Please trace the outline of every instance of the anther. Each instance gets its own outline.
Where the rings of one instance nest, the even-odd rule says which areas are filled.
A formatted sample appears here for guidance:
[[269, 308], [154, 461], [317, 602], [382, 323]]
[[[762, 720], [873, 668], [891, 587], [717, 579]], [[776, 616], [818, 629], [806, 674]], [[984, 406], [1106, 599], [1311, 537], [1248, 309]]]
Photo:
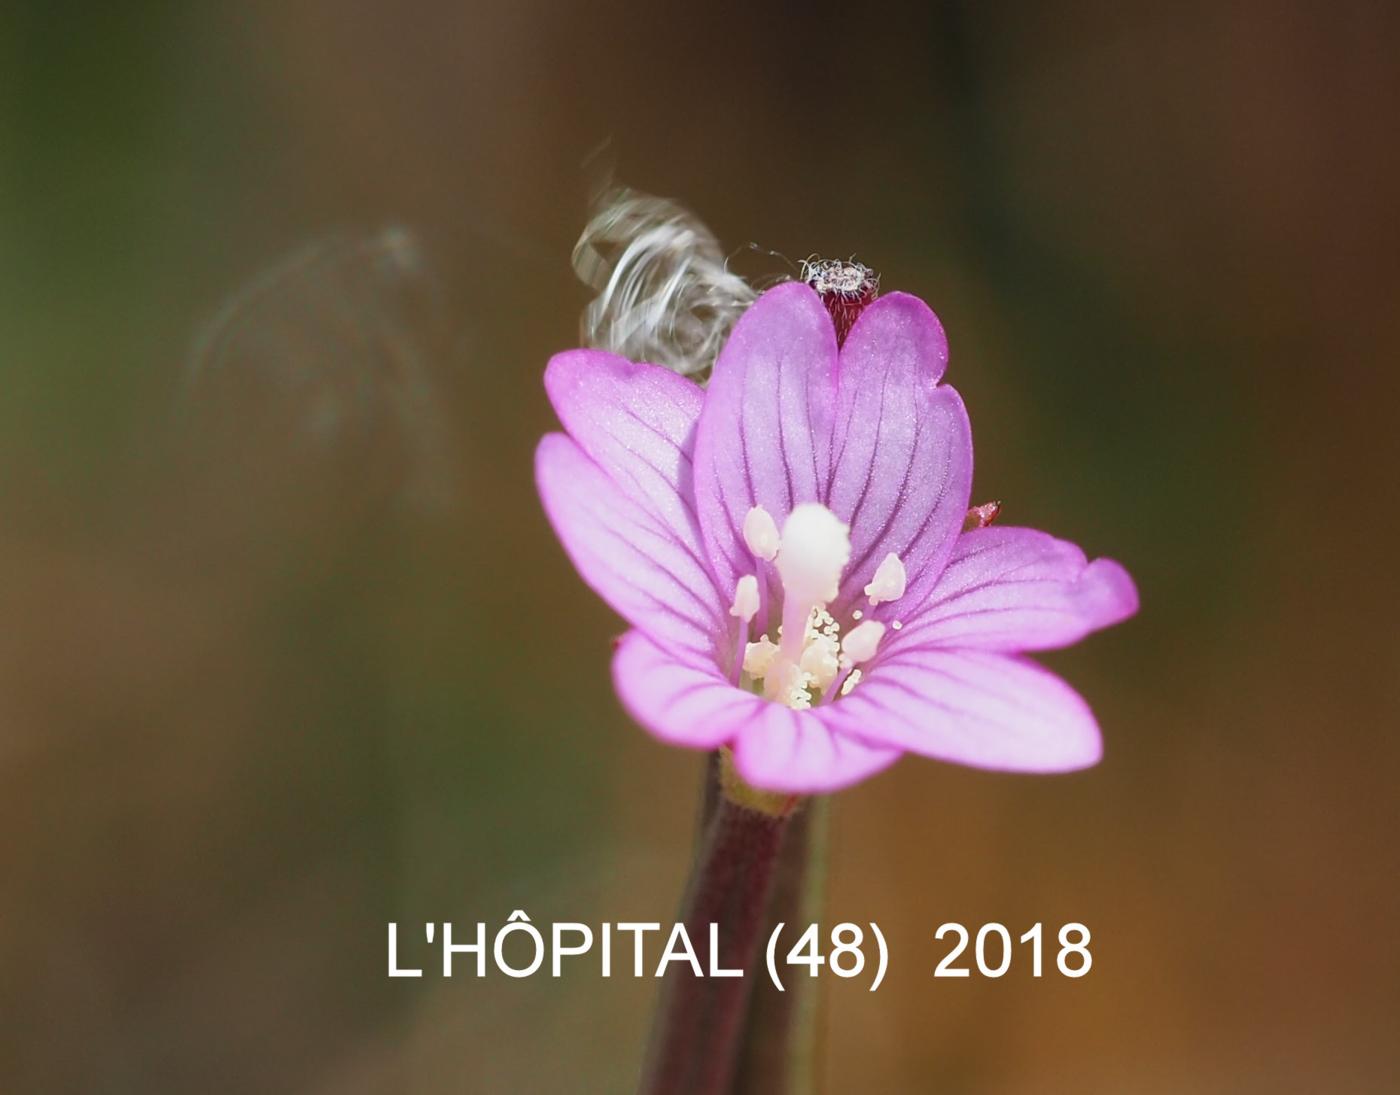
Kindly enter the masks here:
[[819, 634], [810, 638], [800, 658], [799, 667], [810, 680], [811, 684], [820, 692], [824, 691], [836, 677], [839, 671], [838, 641], [833, 635]]
[[886, 627], [878, 621], [868, 620], [858, 625], [845, 635], [841, 645], [842, 661], [848, 667], [867, 661], [874, 656]]
[[778, 651], [777, 645], [770, 641], [766, 634], [756, 642], [748, 643], [745, 649], [743, 661], [743, 671], [754, 679], [766, 677]]
[[746, 545], [756, 558], [765, 561], [772, 561], [779, 551], [780, 539], [778, 528], [772, 516], [762, 506], [754, 506], [747, 513], [744, 520], [742, 530]]
[[752, 621], [759, 609], [760, 603], [757, 579], [754, 575], [744, 575], [737, 581], [734, 602], [729, 611], [731, 615], [736, 617], [746, 624]]
[[872, 606], [896, 600], [906, 592], [907, 578], [905, 568], [896, 554], [889, 552], [878, 566], [871, 582], [863, 588]]

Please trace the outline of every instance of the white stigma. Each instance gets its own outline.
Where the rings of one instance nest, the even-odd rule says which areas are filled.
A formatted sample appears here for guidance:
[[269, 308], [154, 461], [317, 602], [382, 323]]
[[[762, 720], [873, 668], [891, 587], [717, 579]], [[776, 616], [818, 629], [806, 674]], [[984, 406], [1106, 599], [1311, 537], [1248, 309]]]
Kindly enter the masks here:
[[896, 554], [889, 552], [878, 566], [871, 582], [863, 588], [872, 606], [896, 600], [905, 594], [907, 583], [907, 576], [904, 566]]
[[847, 668], [869, 660], [874, 656], [885, 631], [885, 625], [877, 621], [868, 620], [859, 624], [846, 634], [841, 644], [842, 663]]
[[737, 617], [746, 624], [752, 621], [759, 609], [760, 602], [757, 578], [753, 575], [744, 575], [737, 582], [733, 604], [729, 611], [731, 615]]
[[745, 516], [742, 530], [745, 543], [756, 558], [765, 561], [772, 561], [779, 551], [780, 541], [779, 531], [773, 517], [762, 506], [753, 506]]
[[803, 620], [812, 607], [825, 605], [837, 596], [841, 571], [849, 561], [851, 550], [848, 527], [827, 508], [819, 503], [803, 503], [794, 508], [784, 523], [776, 565], [783, 584], [786, 602], [799, 601], [806, 605]]

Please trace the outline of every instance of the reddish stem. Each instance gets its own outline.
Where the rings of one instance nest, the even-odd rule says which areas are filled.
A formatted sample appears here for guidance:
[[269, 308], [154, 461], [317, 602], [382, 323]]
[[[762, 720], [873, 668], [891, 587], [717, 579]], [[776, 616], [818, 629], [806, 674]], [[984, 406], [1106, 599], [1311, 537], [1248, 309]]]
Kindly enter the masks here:
[[[748, 809], [721, 795], [711, 817], [683, 909], [685, 927], [705, 976], [696, 977], [688, 962], [671, 963], [664, 979], [640, 1092], [644, 1095], [714, 1095], [729, 1090], [735, 1067], [744, 1015], [757, 970], [760, 941], [776, 860], [788, 823], [787, 819]], [[711, 924], [717, 925], [718, 952], [712, 966], [744, 970], [743, 977], [711, 977]]]
[[[822, 999], [819, 980], [798, 976], [780, 992], [767, 978], [758, 978], [748, 1004], [737, 1070], [732, 1087], [733, 1095], [794, 1095], [816, 1091], [817, 1062], [816, 1057]], [[812, 798], [792, 818], [781, 849], [763, 932], [764, 936], [777, 924], [802, 925], [820, 922], [823, 913], [826, 866], [826, 848], [830, 801], [824, 798]]]

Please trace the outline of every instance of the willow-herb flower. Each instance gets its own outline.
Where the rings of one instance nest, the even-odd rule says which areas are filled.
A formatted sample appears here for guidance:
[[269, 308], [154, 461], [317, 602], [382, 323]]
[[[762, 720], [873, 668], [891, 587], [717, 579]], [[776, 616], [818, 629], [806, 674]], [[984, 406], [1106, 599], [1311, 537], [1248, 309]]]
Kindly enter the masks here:
[[973, 453], [968, 419], [959, 393], [940, 382], [948, 358], [944, 331], [933, 312], [914, 296], [894, 292], [863, 307], [842, 340], [821, 296], [797, 281], [764, 292], [737, 321], [704, 389], [669, 370], [593, 350], [572, 350], [551, 359], [545, 386], [567, 434], [548, 434], [537, 449], [536, 478], [547, 514], [580, 575], [633, 627], [619, 642], [612, 665], [616, 689], [631, 716], [662, 741], [706, 750], [728, 745], [741, 778], [758, 789], [794, 794], [830, 791], [866, 779], [907, 752], [983, 768], [1035, 772], [1067, 771], [1094, 764], [1102, 754], [1099, 730], [1086, 702], [1061, 679], [1022, 657], [1026, 652], [1062, 647], [1136, 612], [1137, 591], [1124, 568], [1038, 530], [1000, 526], [962, 530], [969, 511]]

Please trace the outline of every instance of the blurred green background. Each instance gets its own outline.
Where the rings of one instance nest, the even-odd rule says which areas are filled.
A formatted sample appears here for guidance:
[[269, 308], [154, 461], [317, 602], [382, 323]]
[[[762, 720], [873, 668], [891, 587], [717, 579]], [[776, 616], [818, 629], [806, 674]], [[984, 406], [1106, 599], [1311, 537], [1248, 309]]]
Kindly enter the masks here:
[[[655, 744], [620, 714], [606, 673], [615, 620], [577, 581], [541, 516], [531, 481], [531, 450], [553, 421], [539, 382], [548, 354], [574, 344], [585, 294], [568, 269], [601, 143], [623, 182], [691, 204], [729, 246], [859, 257], [940, 312], [977, 441], [976, 499], [1002, 498], [1006, 522], [1044, 527], [1128, 564], [1143, 592], [1139, 619], [1050, 659], [1089, 697], [1106, 731], [1105, 763], [1073, 778], [1021, 779], [908, 760], [834, 804], [831, 915], [883, 925], [894, 952], [885, 987], [833, 984], [826, 1019], [825, 1072], [831, 1092], [1371, 1092], [1392, 1089], [1400, 1059], [1396, 774], [1400, 774], [1395, 402], [1400, 343], [1400, 11], [1382, 3], [784, 5], [318, 3], [10, 5], [0, 7], [0, 1092], [620, 1092], [633, 1081], [655, 984], [576, 970], [560, 979], [386, 978], [386, 921], [618, 920], [673, 920], [690, 850], [700, 758]], [[242, 338], [255, 363], [299, 336], [295, 384], [231, 360], [183, 413], [198, 340], [232, 293], [310, 242], [404, 225], [422, 243], [394, 302], [342, 308], [335, 293], [272, 302]], [[1096, 962], [1087, 979], [933, 980], [933, 929], [945, 920], [1090, 925]], [[783, 260], [745, 252], [746, 273], [782, 275]]]

